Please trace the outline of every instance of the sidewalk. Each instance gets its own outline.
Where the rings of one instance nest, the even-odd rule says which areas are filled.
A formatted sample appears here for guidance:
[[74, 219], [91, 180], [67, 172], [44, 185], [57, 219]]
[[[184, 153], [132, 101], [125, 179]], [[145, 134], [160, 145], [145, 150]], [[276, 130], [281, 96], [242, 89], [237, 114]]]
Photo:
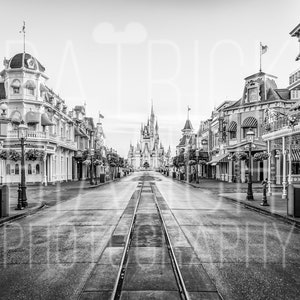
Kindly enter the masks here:
[[262, 187], [260, 183], [253, 183], [253, 190], [254, 200], [252, 201], [246, 200], [247, 188], [247, 183], [231, 183], [210, 179], [200, 179], [200, 184], [194, 183], [189, 183], [185, 181], [181, 181], [173, 178], [169, 176], [168, 178], [193, 186], [193, 187], [208, 190], [217, 196], [223, 197], [232, 201], [241, 203], [241, 204], [250, 209], [257, 211], [261, 213], [268, 214], [290, 223], [294, 224], [300, 227], [300, 218], [297, 218], [287, 215], [287, 199], [282, 199], [281, 186], [272, 186], [272, 195], [267, 197], [268, 203], [271, 206], [261, 206], [262, 200]]
[[121, 180], [120, 179], [108, 180], [104, 183], [98, 183], [95, 185], [91, 185], [88, 180], [76, 181], [64, 182], [46, 186], [40, 185], [27, 185], [27, 194], [28, 208], [21, 210], [16, 210], [17, 205], [18, 185], [13, 185], [9, 186], [9, 203], [10, 209], [9, 216], [7, 217], [0, 218], [0, 225], [16, 219], [21, 218], [28, 215], [33, 214], [44, 207], [49, 206], [53, 206], [59, 202], [68, 200], [76, 196], [80, 193], [117, 181]]

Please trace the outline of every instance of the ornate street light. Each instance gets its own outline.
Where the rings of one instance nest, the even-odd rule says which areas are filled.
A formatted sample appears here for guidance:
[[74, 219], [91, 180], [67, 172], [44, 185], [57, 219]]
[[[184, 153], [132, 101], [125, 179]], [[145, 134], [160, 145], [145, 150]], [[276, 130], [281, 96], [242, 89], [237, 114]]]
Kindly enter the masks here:
[[25, 167], [25, 141], [27, 138], [28, 127], [24, 124], [24, 121], [22, 121], [18, 128], [18, 137], [21, 143], [21, 182], [19, 186], [18, 195], [18, 201], [17, 210], [21, 210], [27, 207], [28, 205], [26, 192], [26, 188]]
[[196, 183], [199, 184], [199, 176], [198, 172], [199, 164], [199, 160], [200, 150], [198, 149], [196, 149], [196, 154], [195, 152], [196, 156]]
[[94, 178], [93, 174], [94, 166], [93, 159], [94, 153], [93, 144], [94, 130], [91, 130], [90, 134], [91, 138], [91, 144], [90, 142], [91, 152], [91, 157], [90, 172], [90, 184], [93, 185], [94, 183], [93, 176]]
[[250, 128], [246, 134], [247, 138], [247, 140], [249, 143], [249, 169], [248, 184], [247, 195], [246, 199], [249, 200], [254, 200], [253, 196], [252, 185], [252, 165], [251, 161], [252, 143], [253, 143], [255, 134], [253, 130]]

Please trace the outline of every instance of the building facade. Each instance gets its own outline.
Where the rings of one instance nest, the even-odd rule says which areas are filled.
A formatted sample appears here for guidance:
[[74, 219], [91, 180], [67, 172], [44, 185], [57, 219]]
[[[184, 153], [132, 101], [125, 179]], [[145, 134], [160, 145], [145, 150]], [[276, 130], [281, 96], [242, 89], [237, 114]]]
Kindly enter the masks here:
[[2, 138], [1, 161], [0, 175], [3, 183], [20, 183], [20, 158], [21, 146], [18, 137], [18, 127], [22, 121], [28, 126], [25, 150], [26, 162], [25, 160], [26, 181], [32, 183], [41, 183], [45, 184], [87, 178], [87, 167], [79, 167], [75, 158], [79, 149], [89, 148], [90, 132], [95, 129], [93, 124], [88, 124], [84, 107], [77, 107], [73, 110], [69, 111], [65, 102], [60, 96], [47, 86], [48, 77], [45, 73], [45, 67], [34, 57], [27, 53], [18, 53], [10, 59], [4, 59], [4, 69], [0, 74], [0, 104], [6, 103], [7, 107], [6, 114], [7, 118], [6, 133]]
[[[263, 136], [264, 141], [266, 141], [269, 155], [268, 173], [269, 183], [269, 194], [271, 194], [271, 184], [274, 182], [283, 186], [282, 193], [282, 198], [285, 199], [288, 193], [288, 186], [292, 187], [294, 183], [300, 183], [300, 99], [300, 69], [298, 68], [289, 75], [289, 84], [288, 89], [290, 93], [291, 99], [294, 103], [291, 107], [284, 110], [280, 110], [276, 107], [269, 111], [268, 116], [265, 120], [265, 128]], [[297, 37], [300, 47], [300, 23], [289, 33], [293, 37]], [[300, 52], [296, 57], [296, 61], [300, 61]]]

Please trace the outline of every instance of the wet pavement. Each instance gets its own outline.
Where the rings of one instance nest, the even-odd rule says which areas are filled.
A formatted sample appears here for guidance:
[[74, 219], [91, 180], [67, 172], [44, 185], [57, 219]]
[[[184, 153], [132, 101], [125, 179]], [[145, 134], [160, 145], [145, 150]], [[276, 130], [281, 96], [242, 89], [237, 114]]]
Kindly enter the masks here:
[[[225, 299], [298, 299], [300, 291], [300, 233], [298, 229], [271, 216], [263, 215], [221, 197], [206, 189], [194, 188], [153, 172], [148, 174], [147, 179], [155, 184], [156, 197], [182, 277], [191, 299], [220, 299], [219, 294]], [[0, 299], [110, 299], [112, 290], [116, 282], [124, 247], [129, 230], [137, 197], [137, 186], [143, 173], [135, 173], [129, 177], [101, 188], [77, 193], [72, 199], [60, 202], [35, 214], [0, 227]], [[165, 241], [161, 231], [161, 222], [158, 218], [150, 192], [145, 192], [136, 219], [136, 225], [128, 258], [128, 266], [123, 285], [122, 299], [176, 299], [178, 295], [169, 261], [169, 256], [164, 245]]]

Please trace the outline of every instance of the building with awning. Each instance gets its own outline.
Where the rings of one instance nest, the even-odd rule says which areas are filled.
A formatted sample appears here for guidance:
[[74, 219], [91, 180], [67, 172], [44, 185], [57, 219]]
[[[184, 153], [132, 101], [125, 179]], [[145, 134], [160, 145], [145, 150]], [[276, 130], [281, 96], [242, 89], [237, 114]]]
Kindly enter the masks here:
[[[300, 68], [290, 74], [288, 90], [290, 94], [290, 97], [294, 104], [287, 109], [282, 111], [277, 107], [269, 111], [268, 115], [269, 117], [265, 119], [263, 139], [267, 144], [268, 153], [270, 154], [268, 161], [268, 178], [270, 178], [268, 189], [269, 193], [271, 193], [271, 184], [274, 183], [282, 185], [282, 197], [283, 199], [287, 198], [287, 188], [295, 183], [300, 183]], [[300, 37], [300, 24], [294, 28], [290, 34], [293, 37]], [[295, 60], [300, 60], [299, 53]]]
[[[8, 108], [6, 138], [4, 138], [2, 151], [12, 151], [21, 152], [17, 129], [22, 121], [28, 128], [25, 152], [31, 151], [31, 158], [25, 161], [26, 182], [41, 182], [45, 185], [52, 183], [73, 180], [86, 179], [88, 175], [88, 166], [83, 166], [74, 158], [78, 150], [84, 151], [90, 147], [90, 132], [95, 129], [89, 127], [83, 106], [77, 106], [73, 111], [68, 111], [65, 101], [56, 93], [46, 85], [48, 78], [42, 65], [37, 59], [28, 53], [20, 53], [15, 55], [10, 59], [3, 60], [5, 68], [0, 73], [0, 104], [6, 103]], [[0, 161], [0, 175], [4, 184], [20, 182], [20, 166], [21, 162], [12, 160], [9, 157]], [[32, 153], [40, 153], [35, 158]]]

